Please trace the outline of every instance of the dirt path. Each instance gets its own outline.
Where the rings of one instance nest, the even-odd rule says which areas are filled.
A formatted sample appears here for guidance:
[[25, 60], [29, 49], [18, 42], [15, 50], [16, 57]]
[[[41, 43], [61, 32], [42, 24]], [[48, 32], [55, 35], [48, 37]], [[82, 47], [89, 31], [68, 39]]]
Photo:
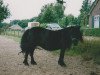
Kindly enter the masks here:
[[37, 63], [38, 64], [34, 66], [30, 64], [30, 66], [24, 66], [22, 62], [23, 62], [23, 54], [18, 55], [18, 51], [19, 53], [20, 51], [19, 43], [15, 42], [13, 39], [9, 39], [3, 36], [0, 36], [0, 75], [90, 75], [91, 71], [95, 72], [99, 75], [100, 75], [100, 66], [95, 65], [91, 62], [93, 61], [83, 62], [82, 61], [82, 60], [80, 56], [72, 57], [66, 56], [65, 58], [65, 62], [67, 65], [67, 67], [65, 68], [62, 67], [57, 64], [58, 58], [58, 56], [55, 56], [50, 53], [50, 52], [43, 50], [36, 50], [35, 53], [35, 59]]

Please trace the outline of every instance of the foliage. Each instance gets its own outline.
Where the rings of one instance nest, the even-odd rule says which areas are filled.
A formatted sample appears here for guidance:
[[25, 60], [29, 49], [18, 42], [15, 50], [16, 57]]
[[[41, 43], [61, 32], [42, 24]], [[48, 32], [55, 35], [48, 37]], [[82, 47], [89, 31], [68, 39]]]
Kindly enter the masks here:
[[47, 24], [46, 23], [42, 23], [41, 25], [40, 23], [40, 27], [46, 28], [47, 26]]
[[83, 3], [82, 7], [80, 11], [79, 20], [80, 18], [80, 23], [83, 27], [83, 25], [88, 25], [88, 19], [89, 21], [88, 16], [88, 14], [90, 10], [90, 6], [91, 7], [88, 3], [88, 0], [84, 0]]
[[59, 20], [59, 25], [60, 23], [61, 27], [67, 27], [69, 25], [79, 25], [79, 21], [77, 17], [75, 17], [71, 14], [69, 15], [68, 15]]
[[69, 23], [68, 18], [67, 17], [63, 17], [63, 18], [59, 20], [59, 25], [62, 27], [67, 27]]
[[64, 6], [62, 6], [62, 5], [57, 3], [57, 4], [50, 3], [52, 4], [48, 4], [44, 6], [43, 7], [41, 10], [41, 12], [38, 17], [37, 20], [38, 21], [41, 23], [47, 23], [54, 22], [58, 22], [58, 20], [64, 16]]
[[62, 0], [56, 0], [58, 4], [59, 3], [63, 5], [63, 3], [66, 3]]
[[78, 18], [73, 16], [74, 15], [69, 14], [71, 15], [66, 16], [68, 17], [69, 25], [71, 24], [78, 25], [79, 25]]
[[[81, 54], [83, 58], [83, 60], [87, 61], [93, 59], [96, 63], [100, 64], [100, 61], [97, 59], [100, 59], [100, 55], [99, 57], [100, 51], [100, 39], [98, 40], [97, 41], [94, 37], [95, 40], [84, 40], [84, 43], [83, 44], [79, 44], [77, 47], [73, 47], [69, 52], [69, 55], [71, 53], [77, 54], [75, 55], [80, 54]], [[72, 54], [72, 55], [73, 55], [74, 54]]]
[[32, 17], [32, 18], [28, 20], [31, 22], [35, 21], [37, 17]]
[[23, 28], [27, 27], [28, 25], [29, 20], [20, 20], [18, 24], [20, 26]]
[[19, 23], [20, 20], [11, 20], [10, 23], [11, 25], [15, 25]]
[[100, 29], [98, 28], [95, 28], [91, 29], [83, 29], [84, 33], [84, 36], [95, 36], [100, 37]]
[[10, 15], [10, 13], [8, 9], [8, 5], [4, 5], [3, 2], [3, 0], [0, 0], [0, 23], [5, 19], [9, 17]]
[[[91, 39], [84, 39], [84, 43], [79, 43], [78, 46], [72, 46], [72, 48], [68, 51], [67, 49], [65, 55], [74, 56], [81, 55], [84, 61], [94, 60], [95, 63], [100, 64], [100, 59], [99, 61], [100, 57], [100, 39], [96, 39], [95, 37]], [[60, 51], [55, 51], [56, 52], [52, 53], [56, 55], [59, 54]], [[93, 40], [92, 41], [92, 39], [93, 39]]]
[[17, 25], [17, 24], [21, 26], [23, 28], [27, 26], [28, 20], [13, 20], [9, 23], [12, 25]]
[[0, 23], [0, 28], [5, 29], [11, 26], [10, 24], [3, 22], [5, 23]]
[[9, 23], [12, 25], [16, 25], [17, 24], [21, 26], [23, 28], [27, 27], [28, 23], [28, 22], [32, 22], [37, 19], [35, 18], [37, 17], [34, 17], [30, 19], [18, 20], [13, 20]]

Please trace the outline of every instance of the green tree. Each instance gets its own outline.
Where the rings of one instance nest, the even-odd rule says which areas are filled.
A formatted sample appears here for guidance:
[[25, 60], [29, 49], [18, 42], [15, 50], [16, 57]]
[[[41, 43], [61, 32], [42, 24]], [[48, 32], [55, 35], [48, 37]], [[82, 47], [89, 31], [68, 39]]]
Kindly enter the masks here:
[[10, 13], [8, 9], [8, 5], [4, 5], [3, 2], [3, 0], [0, 0], [0, 23], [5, 19], [9, 17], [10, 15]]
[[69, 23], [69, 21], [67, 17], [68, 16], [64, 17], [63, 18], [59, 20], [59, 25], [62, 27], [67, 27]]
[[35, 21], [37, 17], [33, 17], [28, 21], [32, 22]]
[[88, 0], [84, 0], [82, 6], [82, 7], [80, 11], [79, 20], [80, 18], [80, 24], [83, 26], [88, 24], [88, 14], [90, 10], [90, 6], [91, 7], [88, 3]]
[[12, 25], [15, 25], [19, 23], [21, 21], [19, 20], [14, 20], [10, 21], [11, 26]]
[[78, 18], [73, 16], [74, 15], [70, 14], [66, 17], [68, 18], [69, 25], [79, 25]]
[[0, 28], [6, 29], [10, 27], [11, 25], [8, 23], [3, 22], [2, 24], [1, 22]]
[[26, 19], [22, 20], [13, 20], [9, 23], [12, 25], [17, 25], [17, 24], [23, 28], [27, 27], [28, 23], [29, 21], [30, 23], [30, 19]]
[[28, 22], [31, 20], [28, 19], [24, 19], [26, 20], [20, 20], [18, 24], [19, 25], [23, 28], [27, 27], [28, 26]]
[[63, 5], [63, 3], [66, 3], [62, 0], [56, 0], [58, 4], [59, 3]]
[[79, 21], [77, 17], [75, 17], [71, 14], [69, 15], [68, 15], [59, 20], [59, 25], [60, 23], [61, 27], [67, 27], [69, 25], [79, 25]]
[[57, 21], [62, 18], [64, 17], [64, 13], [65, 7], [62, 5], [58, 3], [56, 3], [54, 7], [54, 14], [56, 17]]
[[52, 4], [48, 4], [44, 6], [43, 7], [41, 10], [41, 12], [38, 17], [37, 20], [38, 21], [41, 23], [47, 23], [54, 22], [58, 22], [58, 20], [64, 16], [64, 6], [63, 6], [60, 4], [56, 4], [50, 3]]
[[74, 16], [71, 14], [70, 13], [67, 17], [70, 25], [74, 24]]

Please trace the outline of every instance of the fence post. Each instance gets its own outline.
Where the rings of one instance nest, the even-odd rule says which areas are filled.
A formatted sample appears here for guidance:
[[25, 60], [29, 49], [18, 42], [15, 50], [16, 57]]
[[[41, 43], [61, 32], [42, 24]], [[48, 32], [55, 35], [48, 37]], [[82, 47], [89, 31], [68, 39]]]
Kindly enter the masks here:
[[0, 34], [1, 36], [1, 32], [2, 32], [0, 27]]

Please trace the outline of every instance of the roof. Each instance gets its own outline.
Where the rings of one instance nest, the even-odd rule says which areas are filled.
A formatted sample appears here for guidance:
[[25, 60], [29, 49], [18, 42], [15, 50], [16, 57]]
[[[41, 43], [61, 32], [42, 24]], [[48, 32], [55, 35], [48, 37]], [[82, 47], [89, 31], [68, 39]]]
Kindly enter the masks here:
[[30, 27], [26, 27], [25, 30], [31, 29], [30, 28]]
[[51, 24], [47, 24], [47, 26], [56, 27], [61, 27], [56, 23], [49, 23]]
[[90, 15], [93, 10], [99, 1], [100, 0], [95, 0], [92, 5], [90, 10], [89, 15]]
[[23, 28], [18, 25], [11, 25], [13, 26], [9, 27], [10, 29], [17, 30], [23, 30]]
[[54, 23], [49, 23], [51, 24], [47, 24], [47, 28], [45, 29], [54, 30], [58, 30], [63, 29], [58, 25], [60, 24]]

